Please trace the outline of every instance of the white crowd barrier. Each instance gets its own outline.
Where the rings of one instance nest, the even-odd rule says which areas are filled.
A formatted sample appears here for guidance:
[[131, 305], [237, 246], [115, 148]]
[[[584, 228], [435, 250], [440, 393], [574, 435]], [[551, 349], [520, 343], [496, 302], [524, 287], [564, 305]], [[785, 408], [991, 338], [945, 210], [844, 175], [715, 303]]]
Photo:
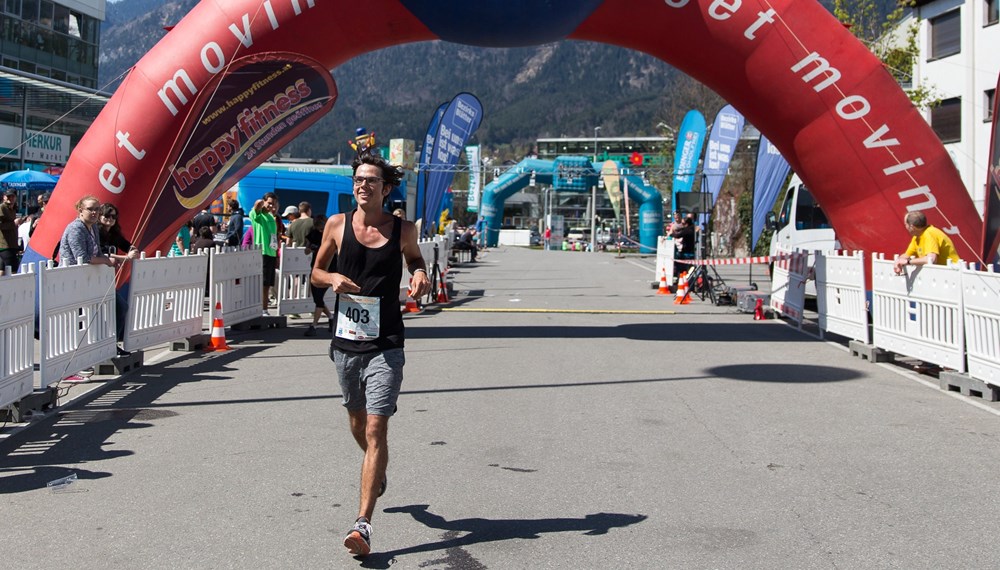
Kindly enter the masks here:
[[144, 254], [132, 262], [129, 290], [128, 320], [123, 341], [124, 349], [130, 351], [138, 350], [201, 333], [203, 328], [205, 290], [208, 272], [209, 256], [205, 253], [172, 257], [161, 257], [158, 252], [157, 257], [147, 258]]
[[[283, 247], [276, 282], [278, 289], [278, 315], [286, 315], [308, 313], [312, 313], [315, 308], [310, 285], [312, 257], [305, 248]], [[324, 297], [327, 307], [332, 308], [335, 295], [330, 288], [326, 288]]]
[[[438, 249], [438, 271], [442, 274], [447, 268], [447, 256], [444, 250], [447, 239], [441, 236], [431, 238], [426, 238], [418, 240], [418, 246], [427, 268], [429, 279], [435, 262], [435, 245]], [[405, 302], [409, 288], [411, 276], [406, 263], [405, 258], [401, 258], [402, 270], [399, 298], [401, 303]], [[431, 291], [429, 295], [433, 296], [435, 292]]]
[[32, 266], [25, 266], [28, 272], [23, 274], [0, 276], [0, 347], [0, 407], [8, 406], [31, 394], [34, 387], [33, 373], [34, 361], [34, 326], [36, 291], [36, 276]]
[[658, 236], [655, 275], [655, 279], [659, 282], [660, 278], [665, 274], [667, 284], [671, 285], [673, 281], [674, 262], [676, 250], [675, 244], [678, 243], [669, 236]]
[[872, 259], [872, 301], [873, 341], [876, 346], [893, 352], [950, 368], [962, 372], [966, 371], [964, 352], [964, 315], [962, 291], [962, 272], [959, 266], [907, 266], [904, 275], [895, 275], [893, 259], [886, 259], [880, 254]]
[[95, 366], [116, 356], [115, 307], [115, 271], [108, 266], [87, 264], [55, 267], [49, 262], [40, 262], [38, 274], [40, 364], [40, 383], [37, 388], [43, 389], [80, 370]]
[[792, 320], [801, 328], [804, 315], [805, 293], [805, 283], [809, 273], [807, 252], [799, 251], [791, 252], [778, 250], [778, 255], [773, 264], [772, 280], [769, 306]]
[[1000, 275], [990, 267], [985, 271], [963, 268], [962, 275], [962, 293], [965, 317], [965, 330], [969, 375], [996, 386], [1000, 386]]
[[816, 253], [815, 272], [820, 331], [830, 332], [869, 344], [871, 343], [868, 321], [868, 313], [866, 300], [865, 269], [863, 252], [844, 253], [834, 251]]
[[262, 313], [263, 275], [262, 251], [256, 248], [244, 250], [217, 248], [210, 256], [210, 287], [209, 310], [213, 312], [216, 305], [220, 303], [225, 326], [230, 326], [259, 317]]

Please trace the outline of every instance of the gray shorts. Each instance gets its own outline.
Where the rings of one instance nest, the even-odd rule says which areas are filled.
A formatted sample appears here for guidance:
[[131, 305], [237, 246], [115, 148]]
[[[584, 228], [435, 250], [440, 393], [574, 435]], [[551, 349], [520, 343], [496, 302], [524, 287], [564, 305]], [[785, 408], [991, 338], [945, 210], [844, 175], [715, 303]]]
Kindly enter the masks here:
[[405, 358], [402, 348], [359, 354], [340, 351], [331, 346], [330, 355], [335, 364], [343, 397], [343, 406], [352, 411], [366, 409], [368, 414], [392, 417], [394, 413], [402, 381]]

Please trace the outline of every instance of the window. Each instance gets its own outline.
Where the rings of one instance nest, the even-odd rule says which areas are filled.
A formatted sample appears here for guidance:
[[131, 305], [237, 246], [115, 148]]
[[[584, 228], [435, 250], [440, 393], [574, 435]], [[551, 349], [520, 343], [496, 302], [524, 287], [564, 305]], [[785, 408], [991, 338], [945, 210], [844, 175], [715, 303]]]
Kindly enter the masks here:
[[961, 98], [951, 98], [943, 101], [936, 107], [931, 110], [931, 126], [942, 142], [945, 143], [957, 142], [961, 140]]
[[796, 211], [796, 229], [825, 229], [830, 227], [827, 217], [806, 187], [803, 184], [800, 188]]
[[984, 0], [985, 16], [984, 21], [986, 26], [997, 24], [1000, 19], [1000, 9], [998, 9], [999, 2], [996, 0]]
[[984, 92], [985, 105], [984, 103], [985, 112], [984, 114], [985, 118], [984, 121], [987, 122], [992, 121], [995, 104], [995, 89], [989, 89]]
[[960, 18], [960, 10], [956, 9], [935, 18], [930, 19], [930, 59], [937, 59], [960, 53], [961, 49]]

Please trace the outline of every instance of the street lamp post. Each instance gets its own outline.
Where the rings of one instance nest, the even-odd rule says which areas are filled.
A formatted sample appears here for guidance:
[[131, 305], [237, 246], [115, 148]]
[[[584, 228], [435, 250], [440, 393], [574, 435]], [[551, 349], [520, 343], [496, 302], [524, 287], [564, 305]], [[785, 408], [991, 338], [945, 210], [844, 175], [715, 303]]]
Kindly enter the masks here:
[[595, 164], [598, 159], [598, 133], [601, 129], [600, 125], [599, 126], [594, 127], [594, 158], [593, 160]]

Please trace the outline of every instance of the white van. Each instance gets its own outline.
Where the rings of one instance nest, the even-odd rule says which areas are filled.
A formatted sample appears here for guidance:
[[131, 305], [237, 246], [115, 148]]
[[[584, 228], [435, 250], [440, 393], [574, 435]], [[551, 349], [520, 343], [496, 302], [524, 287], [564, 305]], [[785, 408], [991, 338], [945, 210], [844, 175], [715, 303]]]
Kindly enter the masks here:
[[[775, 256], [778, 251], [793, 251], [797, 249], [809, 251], [826, 251], [840, 249], [840, 244], [825, 214], [808, 189], [797, 175], [793, 174], [782, 205], [777, 216], [772, 212], [767, 215], [767, 225], [774, 233], [771, 238], [770, 255]], [[816, 297], [815, 282], [811, 280], [806, 282], [806, 295]], [[813, 268], [815, 261], [814, 254], [809, 256], [809, 266]]]

